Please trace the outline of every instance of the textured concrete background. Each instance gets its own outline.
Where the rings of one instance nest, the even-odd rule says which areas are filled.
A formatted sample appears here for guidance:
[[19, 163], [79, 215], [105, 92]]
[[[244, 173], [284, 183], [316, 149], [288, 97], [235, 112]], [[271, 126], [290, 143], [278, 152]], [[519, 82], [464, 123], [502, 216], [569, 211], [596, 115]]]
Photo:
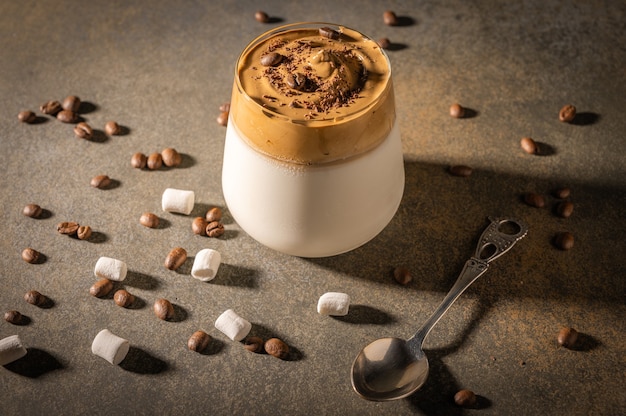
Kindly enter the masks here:
[[[626, 409], [625, 275], [626, 123], [626, 6], [623, 2], [579, 1], [471, 2], [459, 1], [243, 2], [227, 1], [23, 1], [0, 2], [0, 187], [1, 203], [0, 310], [17, 309], [30, 319], [23, 327], [0, 321], [0, 338], [18, 333], [29, 350], [27, 357], [0, 369], [0, 414], [292, 414], [470, 414], [619, 415]], [[160, 195], [166, 187], [195, 190], [197, 203], [192, 216], [202, 215], [209, 206], [225, 206], [219, 186], [224, 129], [215, 122], [219, 105], [230, 98], [234, 61], [247, 42], [272, 26], [306, 20], [329, 21], [351, 26], [377, 38], [388, 36], [395, 45], [390, 52], [406, 163], [406, 192], [395, 219], [375, 240], [352, 252], [331, 258], [310, 260], [282, 255], [258, 245], [225, 214], [226, 234], [219, 240], [193, 236], [190, 217], [161, 212]], [[351, 389], [349, 375], [353, 359], [363, 346], [381, 336], [409, 337], [438, 305], [473, 249], [489, 215], [515, 215], [529, 222], [530, 234], [502, 258], [459, 299], [425, 342], [432, 373], [423, 389], [407, 399], [385, 404], [361, 400]], [[99, 130], [111, 118], [128, 128], [128, 135], [77, 140], [70, 126], [47, 117], [33, 126], [17, 122], [17, 112], [72, 93], [87, 101], [82, 117]], [[252, 322], [254, 334], [282, 337], [294, 351], [288, 361], [249, 353], [214, 329], [213, 320], [229, 307]], [[134, 310], [118, 308], [113, 301], [89, 296], [95, 262], [102, 255], [126, 260], [131, 272], [122, 286], [140, 298]], [[177, 274], [161, 266], [173, 246], [183, 246], [192, 255], [206, 246], [221, 251], [224, 261], [216, 280], [205, 284], [189, 277], [192, 257]], [[91, 340], [103, 327], [131, 341], [132, 351], [119, 367], [90, 354]], [[544, 209], [529, 208], [520, 199], [527, 190], [546, 194], [561, 184], [571, 187], [575, 213], [567, 221], [554, 215], [552, 197]], [[138, 171], [128, 163], [133, 152], [151, 153], [172, 146], [184, 154], [181, 168]], [[349, 315], [340, 319], [316, 314], [316, 301], [325, 291], [345, 291], [353, 298]], [[68, 220], [90, 225], [96, 233], [88, 242], [57, 234], [56, 223]], [[562, 326], [573, 326], [583, 334], [576, 350], [557, 349], [556, 334]], [[199, 328], [215, 337], [207, 354], [188, 352], [185, 341]], [[177, 320], [165, 323], [153, 316], [151, 305], [160, 296], [176, 304]], [[473, 389], [479, 396], [478, 409], [461, 410], [451, 400], [459, 388]], [[529, 135], [553, 150], [546, 156], [528, 156], [520, 150], [519, 139]], [[552, 235], [566, 229], [576, 236], [575, 248], [565, 253], [551, 246]], [[23, 302], [23, 294], [34, 288], [54, 301], [45, 310]], [[415, 278], [407, 288], [393, 283], [391, 269], [406, 264]], [[575, 104], [581, 115], [574, 124], [559, 123], [557, 113], [565, 103]], [[137, 224], [143, 211], [157, 212], [165, 226], [154, 231]], [[20, 260], [21, 249], [30, 246], [45, 254], [45, 263], [32, 265]], [[446, 114], [454, 101], [473, 109], [474, 117], [456, 120]], [[49, 214], [38, 221], [20, 214], [26, 203], [39, 203]], [[476, 169], [469, 179], [449, 176], [447, 166], [462, 163]], [[89, 180], [100, 173], [115, 179], [112, 189], [91, 189]], [[392, 8], [407, 25], [392, 28], [383, 24], [382, 11]], [[264, 8], [276, 22], [264, 25], [253, 20], [254, 11]]]

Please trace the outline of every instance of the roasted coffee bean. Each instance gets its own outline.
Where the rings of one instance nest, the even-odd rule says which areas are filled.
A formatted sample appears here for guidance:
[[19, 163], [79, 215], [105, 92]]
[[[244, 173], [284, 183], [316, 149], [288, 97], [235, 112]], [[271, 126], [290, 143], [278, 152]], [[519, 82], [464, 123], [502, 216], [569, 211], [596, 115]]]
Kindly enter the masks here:
[[568, 232], [560, 232], [555, 235], [554, 239], [554, 243], [556, 247], [562, 250], [569, 250], [573, 248], [574, 244], [574, 237], [572, 233]]
[[228, 122], [229, 114], [230, 113], [226, 111], [222, 111], [218, 116], [216, 119], [217, 123], [222, 126], [227, 126]]
[[123, 289], [119, 289], [121, 290], [116, 291], [114, 295], [114, 301], [117, 305], [121, 307], [126, 308], [130, 307], [135, 301], [135, 296]]
[[255, 336], [249, 336], [251, 337], [247, 337], [244, 341], [244, 348], [249, 351], [252, 352], [256, 353], [260, 353], [264, 351], [264, 342], [262, 338]]
[[209, 209], [205, 215], [205, 218], [207, 222], [219, 221], [222, 217], [222, 210], [218, 207], [213, 207]]
[[229, 112], [230, 110], [231, 105], [230, 102], [225, 102], [220, 105], [219, 110], [221, 112]]
[[225, 232], [223, 224], [218, 221], [213, 221], [209, 223], [208, 222], [206, 229], [206, 235], [209, 237], [216, 238], [222, 236]]
[[255, 14], [255, 20], [261, 23], [268, 23], [270, 20], [269, 16], [266, 12], [258, 10]]
[[449, 112], [451, 117], [456, 118], [463, 118], [465, 114], [465, 110], [460, 104], [456, 103], [455, 103], [450, 106]]
[[574, 328], [568, 327], [564, 327], [559, 331], [557, 338], [557, 343], [561, 346], [565, 348], [572, 348], [575, 344], [578, 338], [578, 332]]
[[524, 195], [524, 201], [527, 205], [538, 208], [543, 208], [545, 205], [545, 200], [543, 196], [539, 194], [533, 192], [529, 192]]
[[18, 117], [19, 121], [26, 123], [31, 123], [35, 122], [36, 118], [36, 114], [33, 112], [29, 110], [24, 110], [18, 113]]
[[113, 282], [108, 279], [104, 278], [94, 283], [91, 287], [89, 291], [90, 294], [95, 297], [102, 297], [106, 296], [110, 293], [113, 288]]
[[281, 359], [286, 359], [289, 355], [289, 348], [287, 344], [281, 340], [277, 338], [271, 338], [264, 343], [264, 349], [268, 354]]
[[197, 217], [193, 220], [192, 225], [192, 229], [193, 233], [197, 235], [206, 236], [206, 228], [208, 224], [208, 222], [202, 217]]
[[180, 154], [176, 149], [172, 148], [166, 148], [161, 152], [162, 160], [164, 165], [170, 167], [175, 167], [181, 164], [182, 160], [182, 156]]
[[520, 140], [520, 145], [521, 147], [526, 153], [531, 154], [536, 154], [538, 150], [538, 148], [537, 144], [532, 138], [528, 137], [525, 137]]
[[174, 247], [168, 254], [164, 262], [165, 267], [170, 270], [175, 270], [183, 265], [187, 258], [187, 253], [185, 249], [181, 247]]
[[79, 119], [78, 114], [72, 111], [68, 110], [63, 110], [59, 112], [58, 112], [56, 116], [59, 121], [72, 124], [77, 122]]
[[142, 214], [139, 220], [140, 224], [146, 227], [151, 228], [157, 228], [159, 224], [159, 217], [152, 213], [147, 212]]
[[22, 259], [28, 263], [34, 264], [39, 262], [41, 255], [39, 252], [31, 248], [27, 248], [22, 251], [21, 255]]
[[93, 129], [85, 122], [79, 122], [74, 128], [74, 132], [75, 134], [78, 138], [87, 139], [91, 139], [93, 136]]
[[576, 107], [570, 104], [563, 106], [559, 113], [559, 120], [563, 122], [571, 122], [575, 119], [576, 115]]
[[467, 177], [471, 175], [472, 173], [472, 168], [468, 166], [464, 165], [454, 165], [449, 168], [449, 171], [452, 175], [460, 177]]
[[565, 187], [563, 188], [559, 188], [554, 191], [554, 195], [556, 198], [563, 199], [567, 198], [570, 196], [571, 192], [570, 188]]
[[276, 52], [271, 52], [264, 55], [260, 58], [260, 63], [264, 66], [275, 66], [279, 65], [282, 61], [284, 57], [280, 54]]
[[39, 205], [35, 204], [29, 204], [24, 207], [23, 211], [23, 215], [33, 218], [39, 218], [42, 214], [43, 210]]
[[187, 343], [188, 349], [197, 352], [201, 352], [207, 348], [212, 338], [205, 332], [200, 329], [192, 334]]
[[147, 159], [148, 159], [146, 155], [140, 152], [134, 153], [131, 159], [131, 166], [135, 168], [141, 169], [145, 168], [147, 163]]
[[294, 74], [288, 74], [285, 79], [286, 84], [291, 88], [298, 90], [304, 90], [306, 86], [307, 79], [306, 76], [301, 73], [296, 73]]
[[58, 224], [57, 225], [57, 230], [59, 233], [72, 236], [76, 234], [78, 230], [79, 226], [79, 224], [75, 222], [62, 222]]
[[104, 130], [105, 128], [105, 133], [109, 135], [118, 135], [122, 133], [122, 129], [117, 122], [113, 121], [108, 121], [105, 125]]
[[474, 392], [470, 390], [464, 389], [457, 392], [454, 397], [454, 401], [458, 406], [467, 407], [473, 407], [476, 403], [476, 396]]
[[410, 283], [412, 280], [412, 276], [410, 272], [407, 268], [403, 267], [396, 267], [393, 274], [395, 281], [402, 285], [406, 285]]
[[572, 202], [568, 201], [563, 201], [559, 203], [558, 202], [556, 209], [557, 215], [558, 215], [563, 218], [568, 218], [572, 215], [574, 208], [574, 206]]
[[391, 40], [390, 42], [389, 38], [382, 38], [377, 41], [377, 42], [380, 47], [384, 49], [388, 49], [391, 45]]
[[24, 300], [28, 303], [36, 306], [40, 306], [44, 305], [47, 301], [47, 298], [39, 292], [35, 290], [29, 290], [24, 296]]
[[90, 226], [79, 226], [79, 227], [77, 231], [77, 235], [78, 239], [82, 240], [86, 240], [90, 238], [92, 234], [92, 230]]
[[398, 25], [399, 21], [395, 12], [391, 11], [392, 10], [388, 10], [383, 13], [383, 20], [385, 24], [390, 26], [394, 26]]
[[62, 108], [65, 110], [71, 111], [75, 113], [78, 112], [81, 104], [81, 101], [79, 97], [72, 95], [70, 95], [63, 100], [62, 104]]
[[15, 310], [11, 310], [6, 312], [5, 311], [4, 317], [5, 321], [12, 324], [16, 325], [20, 325], [21, 324], [23, 320], [23, 316], [22, 315], [19, 311]]
[[148, 169], [153, 170], [157, 170], [161, 168], [163, 162], [162, 157], [160, 153], [151, 153], [147, 160], [147, 165]]
[[153, 306], [153, 310], [155, 314], [158, 318], [163, 320], [167, 320], [171, 319], [174, 315], [174, 310], [173, 305], [166, 299], [160, 298], [155, 301]]
[[327, 38], [335, 40], [339, 39], [340, 35], [338, 31], [333, 29], [329, 27], [321, 27], [323, 28], [319, 28], [319, 35]]
[[62, 110], [62, 107], [59, 101], [53, 100], [52, 100], [45, 103], [40, 106], [40, 111], [44, 114], [51, 115], [55, 115], [60, 111]]
[[91, 179], [90, 185], [95, 188], [101, 189], [105, 189], [109, 187], [112, 183], [110, 177], [106, 175], [98, 175]]

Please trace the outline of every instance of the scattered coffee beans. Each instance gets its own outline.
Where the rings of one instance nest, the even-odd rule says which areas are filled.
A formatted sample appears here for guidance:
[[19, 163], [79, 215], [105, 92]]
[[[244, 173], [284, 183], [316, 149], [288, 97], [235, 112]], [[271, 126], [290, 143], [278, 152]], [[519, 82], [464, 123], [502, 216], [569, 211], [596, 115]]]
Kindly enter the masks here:
[[31, 248], [26, 248], [21, 252], [22, 259], [28, 263], [34, 264], [40, 261], [40, 253], [37, 251]]
[[33, 112], [29, 110], [24, 110], [18, 113], [18, 117], [19, 121], [26, 123], [33, 123], [36, 119], [36, 114]]
[[77, 231], [77, 235], [78, 239], [83, 240], [87, 240], [91, 237], [92, 233], [92, 230], [90, 226], [79, 226], [78, 230]]
[[396, 267], [393, 272], [393, 276], [396, 282], [402, 285], [408, 285], [412, 280], [412, 276], [408, 268], [402, 267]]
[[339, 39], [341, 33], [329, 27], [323, 27], [318, 29], [320, 36], [335, 40]]
[[388, 38], [382, 38], [377, 41], [377, 42], [380, 47], [384, 49], [388, 49], [390, 47], [391, 43], [390, 39]]
[[266, 66], [271, 67], [276, 66], [281, 63], [283, 59], [282, 55], [276, 52], [271, 52], [264, 55], [260, 58], [260, 63], [264, 66]]
[[561, 109], [559, 113], [559, 120], [563, 122], [571, 122], [575, 119], [576, 113], [576, 107], [570, 104], [568, 104], [561, 108]]
[[533, 192], [529, 192], [524, 195], [524, 201], [527, 205], [538, 208], [541, 208], [545, 206], [545, 200], [543, 196], [539, 194]]
[[525, 137], [520, 140], [520, 145], [521, 147], [526, 153], [531, 154], [536, 154], [538, 149], [537, 144], [532, 138], [528, 137]]
[[252, 352], [256, 353], [260, 353], [264, 351], [264, 342], [262, 338], [255, 336], [249, 336], [251, 337], [247, 337], [244, 341], [244, 348], [249, 351]]
[[47, 301], [47, 298], [39, 292], [35, 290], [29, 290], [24, 296], [24, 300], [28, 303], [36, 306], [40, 306], [44, 305]]
[[398, 25], [399, 21], [395, 13], [396, 12], [390, 11], [392, 10], [388, 10], [383, 13], [383, 20], [385, 24], [390, 26], [394, 26]]
[[569, 250], [573, 248], [574, 244], [574, 235], [569, 232], [560, 232], [555, 235], [554, 239], [554, 243], [556, 247], [562, 250]]
[[476, 396], [474, 392], [470, 390], [464, 389], [457, 392], [454, 397], [454, 401], [456, 405], [464, 407], [473, 407], [476, 403]]
[[76, 235], [77, 232], [79, 227], [79, 224], [75, 222], [62, 222], [58, 224], [57, 225], [57, 231], [61, 234], [72, 236]]
[[454, 165], [449, 168], [450, 175], [451, 174], [460, 177], [469, 177], [472, 173], [472, 168], [468, 166], [464, 165]]
[[23, 318], [22, 314], [18, 311], [14, 310], [12, 310], [5, 312], [4, 317], [4, 318], [6, 322], [16, 325], [20, 325], [22, 322]]
[[78, 138], [87, 139], [87, 140], [92, 138], [93, 136], [93, 129], [85, 122], [79, 122], [74, 128], [74, 132], [75, 134]]
[[81, 101], [79, 97], [72, 95], [70, 95], [63, 100], [62, 104], [61, 104], [63, 109], [66, 110], [71, 111], [75, 113], [78, 112], [81, 104]]
[[216, 120], [219, 125], [223, 126], [227, 126], [228, 122], [229, 114], [229, 112], [225, 111], [221, 111]]
[[59, 121], [72, 124], [77, 122], [79, 119], [78, 114], [70, 110], [63, 110], [59, 112], [58, 112], [56, 116]]
[[255, 20], [261, 23], [268, 23], [270, 20], [269, 16], [266, 12], [258, 10], [255, 14]]
[[192, 230], [195, 235], [207, 236], [206, 235], [206, 228], [208, 224], [208, 222], [203, 218], [201, 217], [197, 217], [193, 220], [192, 225]]
[[198, 330], [192, 334], [187, 343], [188, 349], [197, 352], [201, 352], [206, 349], [210, 342], [211, 338], [207, 333], [201, 330]]
[[231, 106], [230, 102], [225, 102], [220, 105], [219, 110], [221, 112], [229, 112], [230, 110], [230, 106]]
[[39, 218], [41, 215], [43, 211], [41, 207], [39, 205], [35, 204], [29, 204], [24, 207], [23, 211], [23, 215], [33, 218]]
[[102, 297], [106, 296], [110, 293], [113, 288], [113, 282], [106, 278], [102, 278], [93, 284], [89, 290], [90, 294], [95, 297]]
[[40, 106], [40, 110], [43, 114], [50, 115], [55, 115], [62, 110], [62, 107], [60, 102], [55, 100], [52, 100], [45, 103]]
[[219, 221], [222, 217], [222, 210], [218, 207], [213, 207], [209, 209], [205, 215], [205, 218], [207, 222]]
[[568, 218], [572, 215], [574, 208], [574, 206], [572, 202], [568, 201], [563, 201], [559, 203], [558, 202], [556, 209], [557, 214], [561, 217], [564, 218]]
[[154, 313], [158, 318], [163, 320], [167, 320], [171, 319], [174, 315], [174, 308], [172, 304], [168, 300], [163, 298], [158, 298], [155, 302], [153, 306]]
[[152, 213], [147, 212], [142, 214], [139, 220], [140, 224], [146, 227], [151, 228], [157, 228], [159, 224], [159, 217]]
[[455, 103], [450, 106], [449, 112], [451, 117], [456, 118], [463, 118], [465, 114], [465, 110], [460, 104], [456, 103]]
[[555, 197], [561, 199], [565, 199], [569, 197], [571, 193], [571, 192], [570, 188], [564, 187], [563, 188], [559, 188], [554, 191], [554, 193], [553, 193]]
[[123, 289], [119, 289], [121, 290], [116, 291], [114, 295], [114, 302], [119, 306], [125, 308], [131, 307], [135, 300], [135, 296]]
[[181, 164], [182, 160], [182, 157], [176, 149], [172, 148], [165, 148], [161, 153], [163, 164], [168, 167], [175, 167]]
[[105, 125], [104, 129], [106, 134], [111, 135], [119, 135], [122, 133], [122, 129], [117, 122], [113, 121], [108, 121]]
[[164, 262], [165, 267], [170, 270], [176, 270], [183, 265], [187, 258], [187, 253], [185, 249], [181, 247], [174, 247], [168, 254]]
[[565, 348], [572, 348], [575, 344], [578, 338], [578, 332], [574, 328], [568, 327], [563, 327], [559, 332], [557, 337], [557, 341], [559, 345]]
[[142, 169], [146, 167], [147, 163], [147, 159], [148, 159], [146, 155], [140, 152], [134, 153], [131, 159], [131, 166], [135, 168]]
[[153, 153], [148, 156], [147, 161], [147, 165], [148, 169], [153, 170], [157, 170], [161, 168], [163, 163], [163, 161], [162, 157], [160, 153]]
[[108, 188], [111, 184], [111, 180], [109, 176], [105, 175], [98, 175], [93, 178], [92, 178], [90, 183], [92, 187], [93, 187], [100, 189], [104, 189]]
[[218, 221], [213, 221], [209, 223], [208, 222], [206, 229], [206, 235], [209, 237], [216, 238], [222, 236], [225, 232], [223, 224]]
[[264, 349], [268, 354], [281, 359], [286, 359], [289, 355], [289, 348], [287, 344], [281, 340], [277, 338], [271, 338], [264, 343]]

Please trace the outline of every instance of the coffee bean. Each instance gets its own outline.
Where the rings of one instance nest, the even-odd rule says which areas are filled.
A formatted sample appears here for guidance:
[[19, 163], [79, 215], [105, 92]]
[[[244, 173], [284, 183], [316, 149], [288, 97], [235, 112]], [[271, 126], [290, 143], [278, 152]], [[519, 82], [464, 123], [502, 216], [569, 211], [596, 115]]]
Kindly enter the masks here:
[[57, 231], [62, 234], [69, 235], [71, 236], [76, 235], [77, 232], [79, 227], [79, 224], [75, 222], [62, 222], [58, 224], [57, 225]]
[[467, 177], [471, 175], [472, 173], [472, 168], [468, 166], [464, 165], [454, 165], [449, 168], [449, 171], [452, 175], [460, 177]]
[[260, 353], [264, 351], [264, 342], [262, 338], [255, 336], [249, 336], [251, 337], [247, 337], [244, 341], [244, 348], [249, 351], [252, 352], [256, 353]]
[[114, 295], [114, 302], [119, 306], [125, 308], [131, 307], [135, 300], [135, 296], [131, 294], [127, 291], [123, 289], [119, 289], [121, 290], [116, 291]]
[[571, 192], [570, 188], [565, 187], [563, 188], [559, 188], [554, 191], [554, 193], [553, 193], [556, 198], [563, 199], [567, 198], [570, 196]]
[[207, 222], [219, 221], [222, 217], [222, 210], [218, 207], [213, 207], [209, 209], [205, 215], [205, 218]]
[[168, 254], [165, 260], [164, 265], [167, 269], [171, 270], [175, 270], [182, 266], [185, 261], [186, 261], [187, 257], [187, 253], [185, 249], [181, 247], [174, 247]]
[[538, 150], [538, 148], [537, 144], [532, 138], [528, 137], [525, 137], [520, 140], [520, 145], [521, 147], [526, 153], [531, 154], [536, 154]]
[[52, 100], [45, 103], [40, 106], [40, 111], [44, 114], [51, 115], [55, 115], [60, 111], [62, 110], [62, 107], [59, 101], [53, 100]]
[[142, 214], [139, 220], [140, 224], [146, 227], [151, 228], [157, 228], [159, 224], [159, 217], [152, 213], [147, 212]]
[[120, 135], [123, 131], [121, 127], [117, 122], [113, 121], [108, 121], [105, 125], [104, 130], [105, 128], [105, 133], [109, 135]]
[[22, 251], [21, 255], [22, 259], [28, 263], [33, 264], [38, 263], [40, 259], [40, 255], [41, 256], [39, 252], [31, 248], [26, 248]]
[[74, 112], [69, 110], [63, 110], [59, 112], [58, 112], [56, 116], [59, 121], [72, 124], [77, 122], [79, 118], [77, 113]]
[[264, 349], [268, 354], [281, 359], [286, 359], [289, 355], [289, 348], [287, 344], [281, 340], [277, 338], [271, 338], [264, 343]]
[[201, 352], [206, 349], [210, 342], [211, 338], [207, 333], [201, 330], [198, 330], [192, 334], [187, 343], [189, 350], [197, 352]]
[[470, 390], [464, 389], [457, 392], [454, 397], [454, 401], [458, 406], [467, 407], [473, 407], [476, 403], [476, 396], [474, 392]]
[[323, 27], [318, 29], [319, 33], [320, 36], [335, 40], [339, 39], [340, 35], [338, 31], [333, 29], [329, 27]]
[[559, 120], [563, 122], [571, 122], [575, 119], [576, 113], [576, 107], [570, 104], [563, 106], [559, 113]]
[[5, 321], [12, 324], [16, 325], [20, 325], [23, 321], [23, 317], [21, 313], [19, 311], [15, 310], [12, 310], [5, 312], [4, 317]]
[[39, 292], [35, 290], [29, 290], [24, 296], [24, 300], [28, 303], [36, 306], [40, 306], [44, 305], [47, 301], [47, 298]]
[[393, 274], [395, 281], [402, 285], [406, 285], [410, 283], [412, 280], [412, 276], [410, 272], [407, 268], [403, 267], [396, 267], [394, 270]]
[[75, 134], [78, 138], [87, 139], [91, 139], [93, 136], [93, 129], [85, 122], [79, 122], [74, 128], [74, 132]]
[[154, 313], [158, 318], [163, 320], [167, 320], [171, 319], [174, 315], [174, 309], [172, 304], [166, 299], [161, 298], [156, 300], [153, 306]]
[[79, 97], [72, 95], [70, 95], [63, 100], [62, 105], [63, 110], [67, 110], [75, 113], [78, 112], [81, 104], [81, 101]]
[[172, 148], [165, 148], [161, 153], [162, 159], [165, 166], [171, 167], [175, 167], [181, 164], [182, 161], [182, 157], [176, 149]]
[[79, 227], [77, 231], [77, 235], [78, 239], [82, 240], [86, 240], [90, 238], [92, 234], [92, 230], [90, 226], [79, 226]]
[[524, 195], [524, 201], [527, 205], [538, 208], [543, 208], [545, 205], [545, 200], [543, 196], [539, 194], [533, 192], [529, 192]]
[[276, 66], [281, 63], [283, 59], [282, 55], [276, 52], [271, 52], [264, 55], [260, 58], [260, 63], [264, 66]]
[[95, 188], [101, 189], [105, 189], [109, 187], [110, 186], [112, 182], [109, 176], [107, 175], [98, 175], [91, 179], [90, 185]]
[[209, 237], [216, 238], [222, 236], [225, 232], [223, 224], [218, 221], [213, 221], [209, 223], [208, 222], [206, 229], [206, 235]]
[[44, 210], [38, 205], [36, 204], [29, 204], [24, 207], [23, 211], [23, 215], [33, 218], [39, 218]]
[[557, 343], [561, 346], [565, 348], [572, 348], [575, 344], [578, 338], [578, 332], [574, 328], [568, 327], [563, 327], [559, 332], [557, 336]]
[[208, 222], [202, 217], [197, 217], [193, 220], [192, 225], [192, 230], [195, 235], [207, 236], [206, 235], [206, 228], [208, 224]]
[[398, 25], [399, 21], [395, 13], [396, 12], [390, 11], [392, 10], [388, 10], [383, 13], [383, 20], [385, 24], [390, 26], [394, 26]]
[[89, 292], [92, 296], [97, 297], [102, 297], [106, 296], [110, 293], [113, 288], [113, 282], [106, 278], [102, 278], [93, 284], [90, 289]]
[[305, 75], [301, 73], [297, 73], [293, 74], [288, 74], [285, 79], [286, 84], [291, 88], [295, 89], [300, 91], [305, 89], [306, 87], [307, 79]]
[[163, 163], [161, 154], [159, 153], [151, 153], [147, 160], [147, 165], [148, 169], [153, 170], [157, 170], [161, 168]]
[[230, 113], [226, 111], [222, 111], [219, 115], [216, 120], [219, 125], [223, 126], [227, 126], [228, 122], [229, 114]]
[[557, 204], [556, 211], [559, 216], [563, 218], [568, 218], [572, 215], [574, 208], [574, 204], [569, 201], [563, 201]]
[[389, 38], [382, 38], [377, 41], [377, 42], [380, 47], [384, 49], [388, 49], [391, 45], [391, 40], [390, 42]]
[[556, 247], [562, 250], [569, 250], [573, 248], [574, 244], [574, 235], [569, 232], [560, 232], [555, 235], [554, 239], [554, 243]]
[[220, 105], [219, 110], [221, 112], [229, 112], [230, 110], [231, 105], [230, 102], [225, 102]]
[[463, 118], [465, 114], [465, 110], [460, 104], [456, 103], [452, 104], [449, 110], [450, 116], [454, 118]]
[[269, 16], [266, 12], [258, 10], [255, 14], [255, 20], [261, 23], [268, 23], [270, 20]]
[[19, 121], [30, 124], [36, 121], [36, 114], [33, 112], [29, 110], [24, 110], [18, 113], [18, 117]]
[[136, 152], [131, 158], [131, 166], [135, 168], [142, 169], [146, 167], [147, 161], [147, 156], [140, 152]]

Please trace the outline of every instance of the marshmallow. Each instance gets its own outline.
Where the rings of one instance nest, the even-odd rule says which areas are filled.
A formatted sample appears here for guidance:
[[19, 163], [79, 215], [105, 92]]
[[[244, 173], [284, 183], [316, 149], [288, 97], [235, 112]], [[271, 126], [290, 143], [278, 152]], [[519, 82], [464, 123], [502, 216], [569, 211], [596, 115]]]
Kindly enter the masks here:
[[100, 257], [97, 262], [95, 266], [94, 273], [96, 277], [105, 278], [114, 281], [123, 281], [126, 277], [127, 271], [127, 267], [126, 263], [120, 260], [115, 259], [107, 257]]
[[18, 335], [13, 335], [0, 340], [0, 366], [3, 366], [17, 360], [17, 359], [21, 358], [27, 354], [27, 350], [23, 345]]
[[130, 347], [129, 341], [115, 335], [107, 329], [103, 329], [97, 334], [92, 343], [92, 353], [99, 356], [112, 364], [117, 365], [126, 357]]
[[194, 201], [195, 195], [193, 191], [173, 189], [174, 188], [167, 188], [162, 195], [162, 209], [167, 212], [178, 213], [189, 215], [194, 207]]
[[195, 257], [192, 268], [191, 273], [193, 277], [202, 281], [210, 281], [216, 276], [221, 260], [221, 256], [219, 252], [211, 249], [203, 249], [198, 252]]
[[251, 323], [237, 315], [232, 309], [228, 309], [219, 316], [215, 322], [215, 327], [227, 336], [234, 341], [240, 341], [246, 337], [250, 331], [252, 327]]
[[317, 309], [318, 313], [323, 315], [342, 316], [347, 315], [350, 303], [350, 296], [344, 293], [334, 292], [327, 292], [320, 297], [318, 302]]

